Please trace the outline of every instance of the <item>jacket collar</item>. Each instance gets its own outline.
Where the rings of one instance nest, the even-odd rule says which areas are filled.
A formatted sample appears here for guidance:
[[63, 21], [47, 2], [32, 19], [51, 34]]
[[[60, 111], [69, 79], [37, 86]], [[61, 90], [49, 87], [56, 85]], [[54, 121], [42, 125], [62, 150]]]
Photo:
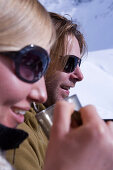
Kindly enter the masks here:
[[28, 137], [28, 133], [25, 132], [25, 131], [18, 129], [10, 128], [5, 126], [1, 124], [0, 125], [0, 149], [4, 151], [5, 150], [14, 149], [18, 148], [21, 143]]

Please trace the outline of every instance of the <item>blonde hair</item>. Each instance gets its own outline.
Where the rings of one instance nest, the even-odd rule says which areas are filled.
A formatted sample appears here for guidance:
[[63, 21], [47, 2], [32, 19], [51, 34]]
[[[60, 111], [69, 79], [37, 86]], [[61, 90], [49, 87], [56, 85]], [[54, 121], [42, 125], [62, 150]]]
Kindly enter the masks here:
[[55, 39], [55, 31], [49, 15], [45, 8], [36, 0], [0, 0], [0, 51], [5, 51], [18, 50], [25, 46], [29, 44], [35, 44], [47, 49], [50, 48], [53, 43]]
[[78, 41], [80, 48], [80, 52], [81, 56], [83, 56], [87, 50], [87, 48], [85, 40], [83, 34], [79, 31], [78, 27], [79, 26], [75, 23], [70, 19], [70, 20], [65, 17], [60, 15], [56, 13], [50, 12], [50, 15], [54, 24], [56, 31], [56, 40], [54, 44], [51, 49], [50, 54], [51, 62], [45, 76], [46, 80], [48, 77], [48, 79], [52, 77], [50, 76], [57, 70], [63, 71], [63, 70], [68, 59], [68, 57], [60, 57], [67, 53], [67, 51], [68, 39], [67, 41], [68, 35], [75, 36]]

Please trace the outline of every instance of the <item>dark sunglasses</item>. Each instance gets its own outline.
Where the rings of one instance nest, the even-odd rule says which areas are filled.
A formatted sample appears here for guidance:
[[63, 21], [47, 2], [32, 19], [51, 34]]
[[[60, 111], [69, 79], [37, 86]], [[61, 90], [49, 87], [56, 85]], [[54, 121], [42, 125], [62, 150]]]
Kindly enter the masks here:
[[81, 59], [73, 55], [69, 55], [69, 57], [63, 71], [67, 73], [70, 73], [74, 71], [77, 66], [78, 64], [80, 68], [81, 60]]
[[18, 78], [19, 78], [23, 81], [29, 83], [33, 83], [39, 80], [45, 73], [48, 67], [50, 60], [50, 59], [46, 50], [38, 46], [32, 45], [32, 44], [25, 47], [18, 51], [2, 52], [0, 52], [2, 55], [10, 57], [14, 62], [15, 64], [15, 72]]

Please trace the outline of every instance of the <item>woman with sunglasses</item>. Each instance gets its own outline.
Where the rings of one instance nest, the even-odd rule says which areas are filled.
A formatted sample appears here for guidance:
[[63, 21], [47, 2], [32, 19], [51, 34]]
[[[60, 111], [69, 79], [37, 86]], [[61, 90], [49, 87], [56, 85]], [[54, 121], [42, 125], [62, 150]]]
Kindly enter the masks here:
[[[105, 155], [105, 150], [111, 149], [109, 148], [101, 150], [101, 145], [99, 146], [96, 140], [102, 141], [101, 135], [99, 135], [101, 127], [102, 129], [105, 125], [101, 119], [97, 115], [96, 110], [92, 107], [87, 107], [81, 110], [82, 117], [83, 121], [83, 126], [75, 130], [75, 134], [70, 127], [70, 117], [69, 112], [72, 113], [72, 107], [61, 101], [60, 103], [56, 104], [54, 116], [54, 123], [50, 137], [49, 146], [46, 158], [45, 170], [47, 169], [50, 170], [87, 170], [95, 169], [95, 165], [99, 160], [101, 166], [102, 167], [104, 164], [104, 159], [99, 159], [99, 155], [95, 151], [99, 151]], [[74, 87], [75, 83], [75, 80], [78, 81], [82, 80], [83, 76], [80, 70], [81, 58], [85, 51], [86, 47], [83, 35], [78, 30], [77, 25], [72, 22], [64, 17], [54, 13], [50, 13], [56, 29], [57, 36], [57, 40], [50, 51], [51, 61], [49, 68], [46, 75], [46, 81], [48, 96], [47, 102], [42, 105], [37, 104], [37, 111], [49, 106], [54, 103], [58, 100], [66, 97], [67, 93], [63, 92], [64, 95], [60, 94], [61, 88], [56, 86], [61, 82], [67, 83], [67, 79]], [[36, 112], [31, 107], [31, 111], [27, 112], [24, 123], [19, 126], [23, 129], [29, 133], [29, 137], [23, 143], [20, 148], [16, 150], [16, 158], [14, 164], [17, 170], [23, 169], [24, 170], [41, 170], [44, 164], [46, 148], [47, 148], [48, 141], [39, 124], [36, 118]], [[13, 159], [14, 151], [10, 151], [7, 156], [11, 163]], [[112, 156], [111, 152], [107, 152], [109, 153], [104, 157], [109, 158], [110, 168], [112, 164], [111, 161], [112, 160], [111, 156]], [[100, 166], [96, 166], [96, 170], [109, 170], [105, 168], [106, 167], [100, 168]], [[98, 126], [97, 133], [97, 137], [93, 136], [95, 130], [95, 126]], [[93, 160], [91, 160], [89, 165], [89, 159], [91, 156], [93, 153]], [[66, 40], [72, 40], [70, 45]], [[110, 141], [104, 141], [104, 146]], [[106, 132], [104, 128], [104, 137], [106, 137]], [[93, 120], [93, 124], [89, 123]], [[72, 78], [68, 80], [69, 76]], [[87, 144], [90, 147], [86, 147]], [[71, 39], [66, 39], [68, 37]], [[63, 75], [61, 80], [61, 75]], [[85, 128], [88, 126], [90, 128]], [[57, 92], [59, 95], [58, 97]]]
[[[48, 13], [45, 9], [40, 3], [35, 0], [9, 0], [0, 0], [0, 149], [4, 151], [10, 149], [19, 147], [19, 144], [29, 135], [21, 130], [14, 129], [19, 124], [24, 121], [24, 115], [26, 111], [30, 109], [31, 104], [32, 100], [37, 102], [42, 103], [46, 101], [47, 97], [44, 79], [44, 75], [48, 67], [50, 60], [48, 52], [55, 39], [55, 31]], [[2, 166], [0, 163], [0, 167]]]
[[[46, 107], [48, 107], [55, 103], [57, 101], [65, 98], [68, 97], [69, 93], [69, 89], [70, 87], [74, 87], [76, 82], [82, 80], [83, 76], [80, 69], [81, 59], [82, 55], [85, 53], [86, 47], [85, 41], [83, 36], [81, 32], [78, 30], [78, 26], [70, 20], [64, 17], [54, 13], [49, 13], [51, 17], [55, 27], [57, 36], [57, 39], [52, 47], [50, 51], [50, 55], [51, 61], [49, 65], [49, 67], [46, 74], [45, 73], [46, 79], [45, 78], [48, 95], [47, 102], [44, 103], [44, 105], [41, 104], [37, 106], [38, 110], [39, 111], [40, 111]], [[27, 112], [25, 118], [25, 122], [19, 126], [22, 129], [28, 132], [29, 133], [29, 137], [23, 143], [20, 147], [20, 148], [16, 150], [16, 155], [17, 159], [15, 159], [14, 165], [18, 170], [21, 168], [26, 169], [34, 167], [34, 169], [42, 169], [42, 167], [44, 163], [44, 159], [48, 142], [47, 138], [43, 132], [35, 116], [36, 116], [36, 114], [32, 107], [31, 112]], [[13, 158], [14, 151], [10, 151], [7, 153], [7, 157], [10, 162], [12, 162]], [[22, 155], [20, 158], [20, 154]], [[27, 160], [31, 160], [30, 162]], [[66, 88], [68, 89], [63, 89]]]
[[[1, 68], [0, 81], [1, 79], [0, 88], [1, 99], [0, 106], [1, 104], [0, 112], [5, 114], [0, 114], [0, 123], [1, 123], [9, 127], [16, 127], [20, 123], [24, 122], [24, 115], [27, 110], [29, 110], [31, 102], [36, 100], [38, 102], [45, 102], [47, 98], [43, 75], [44, 75], [48, 67], [50, 61], [47, 50], [48, 52], [55, 38], [55, 33], [49, 16], [45, 9], [35, 0], [32, 1], [28, 0], [22, 0], [24, 1], [17, 0], [15, 3], [15, 0], [1, 0], [0, 16], [0, 70]], [[20, 13], [19, 11], [22, 6], [22, 10]], [[44, 28], [46, 24], [46, 29]]]

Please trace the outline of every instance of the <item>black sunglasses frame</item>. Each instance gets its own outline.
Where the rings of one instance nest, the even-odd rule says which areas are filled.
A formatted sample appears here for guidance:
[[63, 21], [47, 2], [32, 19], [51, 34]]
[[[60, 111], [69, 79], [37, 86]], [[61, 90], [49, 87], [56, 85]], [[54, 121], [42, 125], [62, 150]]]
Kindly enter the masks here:
[[[12, 51], [0, 52], [0, 54], [6, 56], [10, 58], [14, 61], [15, 65], [15, 73], [18, 78], [25, 82], [29, 83], [33, 83], [39, 80], [45, 73], [47, 69], [50, 62], [50, 57], [48, 55], [47, 51], [41, 47], [31, 44], [31, 45], [26, 46], [20, 50], [18, 51]], [[30, 51], [31, 54], [31, 52], [36, 54], [37, 51], [37, 60], [39, 60], [39, 58], [42, 63], [44, 68], [43, 69], [43, 70], [39, 76], [37, 74], [36, 78], [35, 76], [33, 80], [28, 80], [22, 77], [20, 73], [20, 67], [23, 56], [24, 58], [26, 54], [27, 55]]]
[[[81, 64], [81, 58], [78, 58], [77, 56], [74, 55], [67, 55], [63, 57], [68, 57], [68, 59], [65, 66], [63, 71], [67, 73], [70, 73], [73, 72], [76, 68], [77, 67], [77, 64], [80, 67]], [[70, 66], [70, 68], [65, 68], [67, 67]], [[74, 62], [72, 63], [72, 61]], [[73, 64], [73, 65], [72, 65]]]

